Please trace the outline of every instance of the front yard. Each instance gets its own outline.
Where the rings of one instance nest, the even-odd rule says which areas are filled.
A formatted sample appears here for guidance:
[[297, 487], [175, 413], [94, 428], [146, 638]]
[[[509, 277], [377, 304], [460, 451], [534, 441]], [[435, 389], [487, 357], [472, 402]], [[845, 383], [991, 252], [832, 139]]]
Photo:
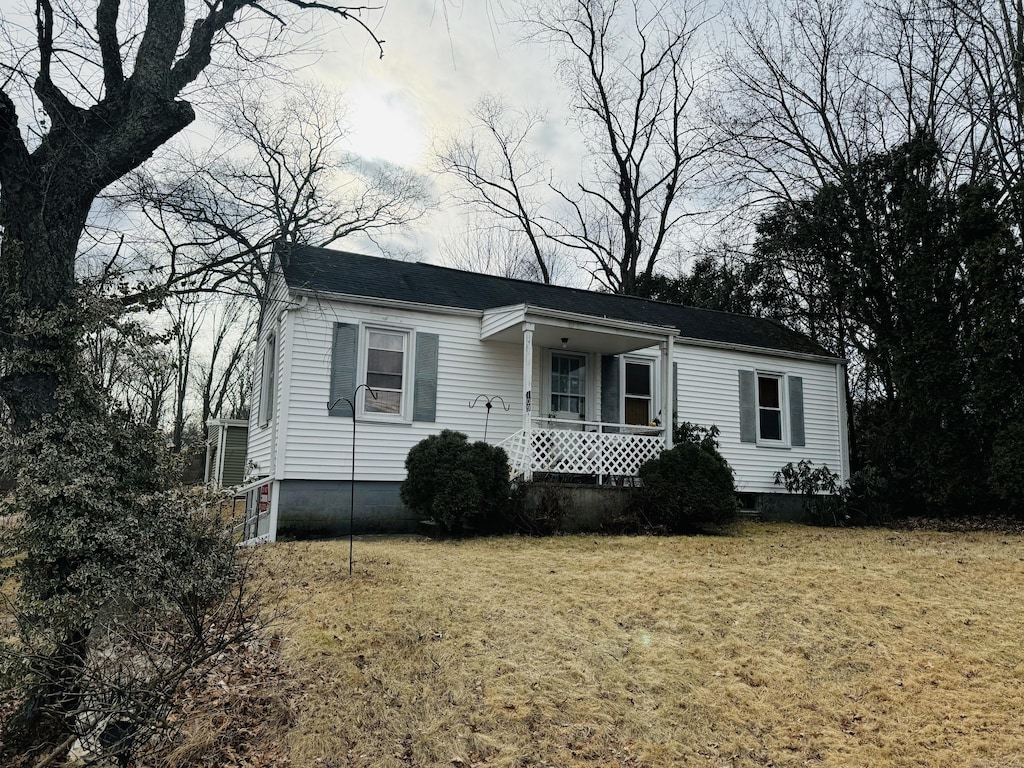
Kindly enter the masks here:
[[292, 766], [799, 766], [1024, 766], [1024, 610], [1024, 538], [1002, 534], [837, 530], [747, 524], [728, 537], [652, 538], [555, 537], [550, 539], [504, 538], [442, 543], [411, 539], [356, 542], [355, 576], [347, 577], [348, 541], [284, 543], [267, 548], [264, 572], [269, 589], [283, 598], [292, 615], [281, 625], [283, 664], [297, 679], [293, 719], [284, 736]]

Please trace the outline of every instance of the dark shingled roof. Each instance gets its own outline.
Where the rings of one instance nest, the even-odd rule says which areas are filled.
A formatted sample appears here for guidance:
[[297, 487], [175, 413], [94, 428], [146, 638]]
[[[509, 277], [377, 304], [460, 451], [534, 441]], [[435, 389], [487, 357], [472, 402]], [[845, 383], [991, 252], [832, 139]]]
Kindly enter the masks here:
[[412, 263], [322, 248], [294, 245], [281, 255], [286, 283], [291, 288], [421, 303], [431, 305], [479, 310], [520, 304], [634, 322], [677, 328], [683, 337], [813, 355], [831, 356], [829, 352], [802, 335], [773, 320], [623, 296], [474, 273], [421, 263]]

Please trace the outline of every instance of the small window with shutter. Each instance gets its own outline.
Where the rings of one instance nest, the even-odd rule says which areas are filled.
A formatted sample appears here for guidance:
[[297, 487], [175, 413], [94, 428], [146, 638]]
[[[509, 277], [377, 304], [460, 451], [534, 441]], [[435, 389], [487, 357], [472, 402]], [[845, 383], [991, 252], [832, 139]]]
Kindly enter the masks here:
[[366, 385], [356, 396], [357, 413], [360, 418], [403, 421], [434, 421], [436, 408], [438, 335], [426, 333], [414, 333], [409, 330], [338, 323], [334, 329], [329, 408], [330, 416], [352, 416], [347, 400], [351, 400], [357, 388]]
[[757, 378], [758, 418], [758, 437], [760, 441], [783, 442], [782, 377], [773, 375], [758, 374]]
[[274, 416], [274, 405], [275, 387], [277, 375], [276, 346], [276, 338], [274, 334], [270, 334], [267, 338], [263, 353], [262, 360], [259, 412], [259, 427], [267, 427]]
[[739, 370], [740, 438], [742, 442], [781, 446], [801, 446], [805, 444], [803, 377], [778, 373], [768, 373], [757, 371]]

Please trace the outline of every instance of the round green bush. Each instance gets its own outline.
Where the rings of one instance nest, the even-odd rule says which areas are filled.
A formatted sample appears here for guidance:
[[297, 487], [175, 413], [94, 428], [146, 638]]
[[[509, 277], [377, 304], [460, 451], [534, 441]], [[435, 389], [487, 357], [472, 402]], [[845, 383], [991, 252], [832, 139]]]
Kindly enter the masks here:
[[511, 492], [507, 455], [503, 449], [483, 442], [469, 443], [465, 434], [449, 429], [421, 441], [410, 450], [405, 462], [407, 477], [401, 488], [401, 497], [404, 504], [423, 519], [438, 526], [440, 532], [452, 536], [491, 532], [500, 527], [509, 503]]
[[671, 532], [689, 531], [708, 525], [722, 525], [734, 521], [738, 509], [733, 473], [724, 458], [714, 449], [691, 442], [678, 445], [643, 465], [638, 472], [643, 484], [643, 508], [649, 523], [654, 527]]

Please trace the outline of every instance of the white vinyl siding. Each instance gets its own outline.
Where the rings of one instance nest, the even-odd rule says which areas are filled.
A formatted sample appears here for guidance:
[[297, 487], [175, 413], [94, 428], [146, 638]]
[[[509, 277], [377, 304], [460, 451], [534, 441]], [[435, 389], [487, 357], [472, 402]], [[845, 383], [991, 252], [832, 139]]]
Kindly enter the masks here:
[[[786, 358], [779, 356], [693, 346], [676, 343], [674, 359], [678, 364], [677, 397], [677, 422], [686, 421], [706, 426], [717, 425], [721, 452], [735, 471], [737, 490], [744, 492], [779, 492], [774, 484], [774, 473], [787, 463], [807, 459], [818, 465], [827, 464], [833, 472], [843, 473], [843, 443], [841, 439], [835, 363]], [[797, 446], [779, 442], [741, 442], [740, 413], [737, 374], [739, 370], [769, 372], [802, 379], [804, 436], [805, 445]], [[788, 410], [785, 405], [789, 390], [784, 381], [781, 387], [783, 401], [783, 423], [788, 424]]]
[[[274, 451], [276, 434], [287, 417], [282, 414], [282, 389], [284, 377], [286, 341], [283, 336], [279, 319], [282, 310], [289, 306], [287, 290], [279, 274], [275, 274], [268, 289], [268, 296], [263, 311], [257, 339], [251, 361], [252, 375], [251, 401], [246, 464], [255, 467], [255, 476], [271, 476], [274, 472]], [[278, 362], [273, 373], [272, 398], [264, 398], [262, 391], [265, 371], [263, 351], [270, 336], [275, 337], [275, 356]], [[266, 407], [275, 416], [267, 427], [261, 428], [260, 421]]]
[[[481, 341], [481, 318], [472, 314], [352, 304], [312, 298], [303, 307], [290, 310], [281, 324], [277, 319], [282, 303], [271, 314], [273, 329], [277, 331], [279, 368], [288, 366], [288, 386], [277, 385], [278, 398], [288, 397], [277, 410], [277, 422], [288, 420], [277, 455], [276, 476], [283, 479], [346, 480], [350, 477], [352, 419], [329, 416], [333, 337], [338, 323], [366, 328], [397, 329], [406, 331], [403, 391], [412, 392], [419, 335], [431, 335], [431, 366], [436, 362], [436, 401], [432, 421], [371, 419], [371, 414], [357, 416], [356, 479], [400, 482], [405, 476], [404, 462], [409, 449], [422, 439], [447, 427], [466, 433], [471, 441], [483, 438], [485, 410], [468, 406], [480, 395], [501, 397], [511, 410], [491, 409], [487, 439], [494, 444], [522, 428], [522, 342]], [[839, 432], [839, 397], [835, 362], [820, 362], [675, 343], [677, 420], [719, 426], [721, 451], [736, 472], [737, 488], [747, 492], [774, 492], [774, 473], [787, 462], [807, 459], [842, 472], [843, 450]], [[769, 446], [740, 442], [737, 372], [742, 369], [802, 378], [806, 446]], [[537, 346], [533, 355], [532, 387], [534, 416], [546, 416], [550, 405], [550, 352]], [[271, 466], [269, 434], [277, 429], [250, 429], [249, 454], [264, 475]], [[600, 404], [601, 355], [590, 353], [587, 399]], [[655, 365], [651, 409], [654, 416], [661, 409]], [[636, 351], [637, 358], [657, 358], [657, 348]], [[359, 358], [366, 353], [365, 334], [360, 334]], [[253, 403], [254, 424], [259, 403]], [[625, 391], [615, 393], [620, 404]]]
[[[289, 317], [294, 324], [292, 335], [290, 416], [283, 474], [285, 478], [347, 480], [350, 472], [352, 428], [351, 418], [333, 418], [327, 413], [334, 327], [337, 323], [355, 324], [365, 328], [400, 328], [409, 330], [407, 371], [416, 369], [417, 334], [437, 334], [437, 391], [434, 421], [385, 421], [368, 414], [357, 416], [356, 479], [394, 481], [405, 478], [404, 462], [409, 449], [419, 441], [448, 427], [466, 433], [471, 441], [483, 439], [484, 410], [468, 406], [478, 395], [501, 396], [511, 409], [492, 409], [487, 434], [492, 444], [522, 428], [522, 344], [480, 341], [480, 317], [414, 310], [404, 311], [310, 299], [306, 307]], [[362, 357], [366, 347], [361, 334], [358, 356]], [[414, 381], [409, 377], [404, 387], [411, 391]]]

